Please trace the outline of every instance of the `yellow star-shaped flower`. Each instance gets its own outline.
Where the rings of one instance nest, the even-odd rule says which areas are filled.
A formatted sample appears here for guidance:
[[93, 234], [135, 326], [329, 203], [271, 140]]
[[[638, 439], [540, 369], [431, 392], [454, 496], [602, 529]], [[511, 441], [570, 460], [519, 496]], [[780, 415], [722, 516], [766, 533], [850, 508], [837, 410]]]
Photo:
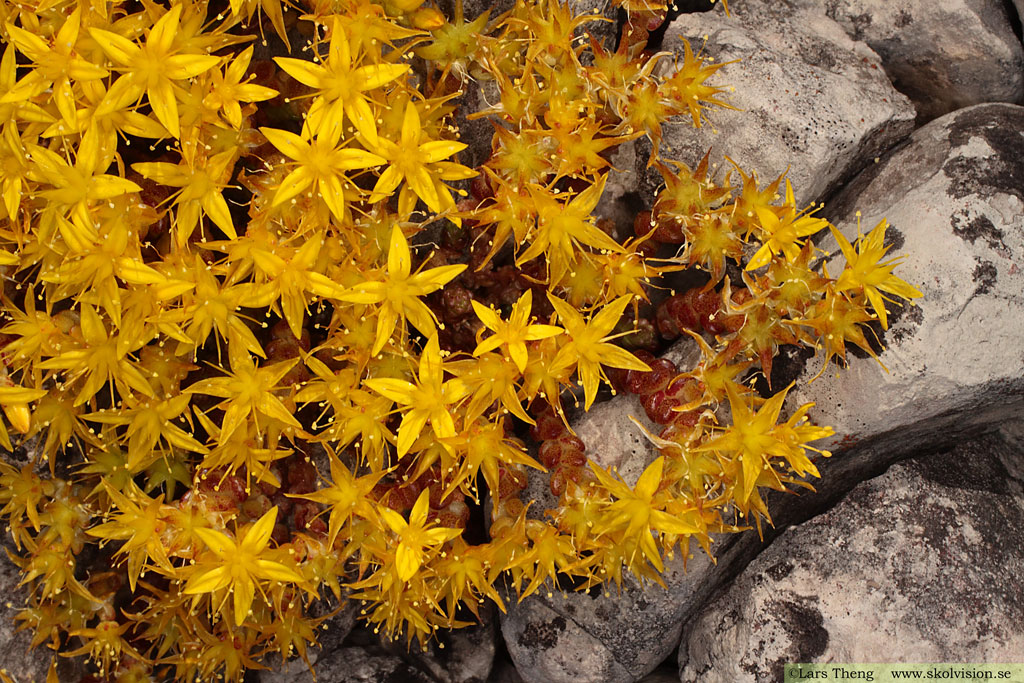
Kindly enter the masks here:
[[516, 303], [507, 322], [502, 319], [493, 308], [488, 308], [475, 301], [470, 302], [477, 316], [494, 334], [480, 341], [473, 353], [475, 357], [503, 346], [507, 346], [508, 354], [521, 373], [525, 371], [528, 355], [525, 342], [537, 340], [555, 336], [563, 332], [562, 328], [553, 325], [533, 324], [529, 321], [532, 304], [532, 290], [528, 288]]
[[388, 508], [381, 508], [380, 513], [385, 522], [399, 537], [400, 541], [396, 553], [396, 563], [400, 580], [407, 581], [414, 576], [427, 557], [426, 549], [433, 549], [437, 546], [460, 535], [461, 529], [439, 527], [429, 528], [427, 517], [429, 509], [429, 490], [423, 490], [413, 507], [408, 522], [398, 513]]
[[246, 531], [240, 540], [211, 529], [197, 528], [195, 533], [215, 556], [210, 562], [202, 561], [194, 566], [194, 571], [184, 587], [183, 593], [189, 595], [210, 593], [230, 587], [233, 593], [233, 606], [236, 626], [241, 626], [249, 613], [259, 581], [302, 582], [303, 578], [298, 572], [282, 563], [261, 556], [268, 554], [270, 538], [276, 521], [278, 509], [275, 505]]

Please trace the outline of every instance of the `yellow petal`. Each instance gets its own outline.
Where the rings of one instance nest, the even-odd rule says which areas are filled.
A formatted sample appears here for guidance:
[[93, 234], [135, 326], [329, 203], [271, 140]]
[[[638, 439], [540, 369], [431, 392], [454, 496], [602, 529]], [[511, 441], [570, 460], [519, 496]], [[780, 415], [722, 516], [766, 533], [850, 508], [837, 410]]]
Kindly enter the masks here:
[[613, 330], [620, 320], [625, 309], [632, 299], [631, 295], [623, 295], [608, 304], [598, 313], [592, 318], [588, 327], [602, 338], [606, 336]]
[[147, 179], [165, 185], [176, 187], [183, 187], [189, 183], [190, 175], [181, 165], [162, 162], [144, 162], [132, 164], [132, 169]]
[[446, 159], [454, 154], [467, 148], [467, 144], [459, 142], [439, 140], [423, 143], [419, 148], [420, 153], [423, 155], [425, 163], [433, 163]]
[[352, 289], [346, 290], [344, 294], [338, 298], [346, 302], [366, 305], [381, 302], [386, 296], [386, 287], [384, 283], [376, 282], [366, 282]]
[[200, 202], [206, 215], [231, 239], [236, 239], [237, 235], [233, 223], [227, 203], [220, 192], [214, 190], [206, 194], [200, 198]]
[[321, 177], [318, 182], [319, 193], [321, 198], [325, 203], [330, 211], [340, 223], [345, 224], [345, 193], [342, 185], [341, 180], [338, 176], [328, 176], [326, 177]]
[[[350, 106], [348, 110], [348, 114], [349, 118], [359, 132], [371, 146], [376, 146], [378, 142], [378, 137], [375, 120], [373, 113], [366, 102], [362, 97], [355, 97], [350, 100]], [[382, 157], [380, 164], [385, 162]]]
[[170, 51], [177, 31], [182, 10], [182, 5], [175, 5], [154, 24], [147, 39], [147, 47], [158, 53], [166, 54]]
[[80, 313], [80, 327], [83, 337], [87, 344], [97, 346], [102, 344], [107, 341], [107, 333], [100, 317], [93, 306], [87, 305], [82, 305]]
[[160, 122], [174, 138], [180, 138], [180, 129], [177, 103], [171, 83], [166, 80], [159, 80], [151, 85], [147, 92], [152, 110]]
[[278, 562], [261, 559], [257, 559], [256, 563], [259, 577], [275, 581], [280, 581], [303, 582], [303, 576], [285, 565]]
[[336, 167], [342, 170], [349, 170], [362, 169], [385, 164], [387, 160], [379, 155], [364, 150], [350, 149], [342, 149], [335, 153]]
[[407, 278], [411, 270], [411, 254], [408, 243], [400, 227], [396, 224], [394, 224], [390, 238], [388, 256], [388, 274], [393, 279], [402, 279]]
[[402, 181], [404, 176], [400, 170], [395, 166], [391, 165], [379, 177], [372, 191], [370, 202], [376, 202], [390, 196]]
[[256, 554], [267, 547], [276, 522], [278, 511], [277, 506], [273, 506], [256, 522], [247, 531], [240, 546]]
[[493, 309], [484, 306], [475, 300], [471, 300], [471, 304], [476, 315], [484, 324], [488, 328], [492, 330], [497, 330], [501, 327], [502, 323], [501, 319]]
[[656, 459], [646, 468], [639, 478], [634, 490], [638, 498], [648, 501], [652, 498], [657, 491], [662, 479], [664, 463], [664, 455]]
[[525, 341], [534, 341], [558, 335], [565, 331], [558, 326], [542, 324], [534, 324], [527, 327], [524, 334]]
[[115, 268], [118, 276], [124, 281], [131, 284], [160, 284], [166, 281], [166, 277], [159, 272], [136, 259], [129, 257], [119, 257], [115, 259]]
[[90, 192], [92, 198], [101, 200], [113, 198], [128, 193], [141, 191], [140, 186], [130, 180], [110, 175], [102, 175], [92, 177], [92, 186]]
[[563, 300], [555, 296], [548, 292], [547, 296], [555, 311], [563, 327], [568, 330], [570, 335], [574, 335], [574, 329], [585, 326], [582, 316], [575, 308]]
[[3, 411], [14, 430], [21, 434], [27, 433], [31, 426], [31, 412], [28, 406], [23, 404], [16, 404], [6, 405], [3, 405]]
[[227, 567], [221, 566], [205, 571], [198, 571], [188, 580], [182, 592], [190, 595], [194, 594], [209, 593], [223, 588], [230, 584], [230, 577], [228, 574]]
[[270, 128], [260, 127], [260, 131], [268, 141], [284, 154], [289, 157], [296, 160], [301, 160], [309, 155], [310, 149], [309, 144], [297, 135], [288, 131]]
[[408, 526], [406, 521], [398, 512], [386, 507], [380, 507], [378, 511], [381, 517], [394, 533], [399, 534], [403, 533]]
[[441, 288], [446, 284], [460, 275], [468, 267], [464, 264], [454, 264], [456, 265], [441, 266], [425, 271], [418, 273], [409, 280], [420, 287], [423, 294], [429, 294]]
[[245, 620], [252, 605], [255, 594], [255, 587], [253, 581], [247, 577], [234, 581], [233, 590], [233, 602], [235, 617], [235, 625], [241, 627]]
[[659, 510], [653, 510], [651, 513], [652, 526], [656, 528], [660, 531], [682, 536], [698, 533], [700, 531], [697, 527], [667, 513]]
[[0, 388], [0, 404], [26, 404], [47, 395], [47, 390], [43, 389], [33, 389], [25, 387], [15, 386], [5, 386]]
[[599, 366], [593, 363], [580, 361], [577, 366], [577, 371], [580, 377], [580, 380], [583, 385], [585, 397], [584, 410], [588, 412], [595, 399], [600, 382]]
[[743, 487], [739, 497], [740, 503], [746, 503], [749, 499], [757, 480], [763, 469], [764, 463], [763, 455], [757, 454], [744, 453], [741, 457], [742, 461], [743, 477]]
[[132, 63], [140, 53], [141, 49], [136, 44], [120, 35], [103, 29], [90, 28], [89, 32], [96, 44], [104, 53], [109, 58], [121, 66], [126, 66]]
[[435, 545], [448, 541], [458, 536], [462, 533], [462, 529], [445, 528], [440, 527], [426, 530], [424, 534], [431, 543]]
[[319, 273], [312, 272], [305, 275], [309, 283], [309, 291], [318, 296], [325, 298], [329, 298], [342, 299], [346, 294], [347, 290], [339, 284], [335, 282], [328, 277]]
[[402, 380], [391, 378], [371, 378], [364, 381], [364, 384], [374, 391], [384, 396], [397, 403], [404, 405], [410, 405], [414, 403], [414, 398], [415, 386], [408, 382]]
[[272, 206], [277, 206], [292, 199], [307, 190], [312, 183], [312, 179], [308, 170], [306, 167], [299, 167], [291, 172], [280, 184], [276, 191], [272, 202]]
[[231, 559], [231, 555], [237, 551], [237, 547], [233, 540], [228, 537], [223, 533], [212, 529], [202, 528], [198, 528], [193, 531], [204, 543], [213, 552], [223, 559]]
[[423, 431], [425, 425], [428, 418], [427, 411], [415, 409], [406, 414], [399, 428], [397, 439], [397, 451], [400, 458], [409, 452], [413, 444]]
[[406, 149], [410, 149], [416, 146], [422, 131], [418, 112], [413, 102], [409, 101], [406, 106], [403, 118], [400, 141], [400, 146]]
[[411, 67], [406, 64], [371, 64], [354, 70], [352, 75], [358, 84], [359, 89], [364, 91], [374, 89], [394, 80], [409, 71]]
[[629, 370], [650, 371], [651, 368], [645, 363], [626, 350], [612, 344], [599, 344], [601, 364], [606, 366]]
[[422, 563], [422, 550], [418, 549], [414, 549], [404, 544], [400, 544], [396, 553], [396, 564], [400, 580], [404, 582], [407, 581], [415, 575]]
[[301, 425], [292, 414], [279, 399], [272, 395], [268, 394], [262, 394], [257, 401], [257, 406], [260, 412], [297, 429], [301, 429]]
[[176, 80], [184, 80], [197, 77], [219, 64], [222, 58], [211, 55], [187, 54], [181, 54], [168, 57], [164, 65], [165, 72], [169, 78]]
[[426, 168], [421, 165], [416, 165], [407, 170], [406, 175], [406, 182], [431, 210], [437, 212], [442, 211], [444, 207], [441, 206], [438, 195], [434, 186], [434, 182]]
[[250, 63], [254, 52], [254, 46], [250, 45], [236, 56], [228, 65], [225, 69], [225, 78], [231, 81], [238, 82], [243, 79]]
[[769, 243], [765, 243], [756, 252], [745, 268], [748, 271], [755, 270], [766, 265], [771, 261], [772, 255], [772, 251]]
[[284, 57], [275, 57], [274, 62], [283, 70], [293, 78], [309, 87], [317, 89], [323, 88], [328, 74], [325, 68], [310, 61]]
[[46, 62], [50, 57], [50, 48], [46, 41], [33, 33], [22, 28], [10, 24], [6, 24], [6, 28], [11, 41], [22, 53], [30, 58], [34, 62]]
[[429, 505], [429, 491], [425, 488], [417, 498], [410, 513], [410, 524], [421, 526], [426, 522]]

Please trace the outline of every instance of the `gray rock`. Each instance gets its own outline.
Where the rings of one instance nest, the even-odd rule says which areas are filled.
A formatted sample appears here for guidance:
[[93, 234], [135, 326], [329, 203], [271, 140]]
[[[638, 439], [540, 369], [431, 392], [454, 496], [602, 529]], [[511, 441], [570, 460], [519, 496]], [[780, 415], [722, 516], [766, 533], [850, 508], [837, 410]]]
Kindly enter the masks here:
[[300, 662], [291, 661], [286, 669], [275, 672], [260, 672], [260, 680], [265, 683], [378, 683], [382, 681], [400, 681], [404, 683], [437, 683], [434, 679], [411, 663], [398, 656], [387, 653], [383, 653], [356, 646], [346, 646], [324, 654], [315, 666], [316, 677]]
[[[1024, 107], [988, 103], [949, 114], [916, 131], [907, 143], [853, 181], [828, 208], [834, 221], [849, 239], [856, 234], [856, 210], [862, 210], [865, 230], [886, 216], [894, 226], [889, 236], [894, 245], [887, 257], [906, 256], [897, 273], [925, 293], [916, 306], [891, 311], [891, 328], [881, 336], [886, 349], [879, 357], [890, 370], [887, 374], [874, 359], [852, 356], [844, 373], [826, 373], [812, 384], [805, 383], [820, 370], [820, 359], [802, 370], [788, 400], [789, 408], [813, 400], [812, 419], [836, 427], [833, 458], [819, 462], [822, 478], [815, 482], [818, 492], [797, 497], [771, 495], [766, 499], [777, 527], [765, 533], [768, 543], [787, 526], [800, 523], [831, 506], [860, 481], [879, 474], [900, 458], [949, 448], [1024, 414], [1024, 274], [1019, 265], [1024, 257], [1024, 149]], [[705, 579], [708, 586], [722, 585], [764, 546], [749, 534], [725, 539], [714, 572]], [[829, 270], [835, 274], [842, 265], [838, 258]]]
[[[851, 40], [839, 25], [821, 13], [770, 0], [749, 0], [731, 5], [732, 16], [727, 18], [719, 5], [714, 12], [681, 15], [668, 28], [662, 49], [682, 54], [682, 39], [688, 39], [695, 51], [701, 48], [717, 62], [741, 61], [723, 66], [709, 82], [735, 90], [721, 95], [739, 111], [714, 108], [707, 113], [710, 121], [698, 130], [684, 120], [664, 126], [663, 156], [682, 160], [693, 168], [711, 147], [712, 163], [723, 164], [725, 155], [736, 161], [747, 172], [755, 171], [767, 183], [788, 169], [798, 204], [806, 205], [853, 175], [866, 163], [911, 133], [915, 113], [908, 99], [895, 90], [879, 67], [879, 58], [866, 44]], [[645, 190], [651, 194], [660, 183], [660, 175], [642, 171], [649, 155], [642, 153], [638, 158], [641, 177], [646, 176]]]
[[882, 59], [884, 69], [896, 87], [913, 101], [922, 120], [927, 121], [960, 108], [986, 102], [1020, 102], [1024, 92], [1024, 50], [1012, 27], [1006, 4], [1000, 0], [906, 0], [896, 3], [876, 0], [799, 0], [806, 6], [825, 10], [829, 16], [838, 21], [853, 39], [866, 42]]
[[[810, 417], [834, 426], [843, 445], [872, 441], [913, 428], [927, 441], [914, 446], [947, 446], [960, 430], [998, 422], [1000, 415], [1020, 409], [1024, 392], [1024, 107], [988, 103], [949, 114], [916, 131], [904, 146], [861, 175], [827, 208], [839, 229], [851, 240], [857, 233], [856, 211], [862, 212], [861, 227], [866, 233], [884, 217], [891, 223], [887, 235], [894, 245], [885, 258], [905, 256], [896, 274], [920, 288], [924, 296], [916, 306], [891, 309], [890, 329], [879, 337], [887, 348], [880, 356], [888, 371], [871, 358], [851, 357], [845, 373], [827, 372], [811, 385], [800, 381], [790, 397], [790, 405], [815, 401]], [[820, 356], [804, 369], [801, 380], [809, 379], [822, 368]], [[844, 260], [838, 255], [828, 271], [837, 274]], [[830, 235], [821, 247], [835, 249]]]
[[610, 220], [615, 223], [618, 235], [624, 238], [633, 235], [633, 227], [637, 214], [646, 208], [638, 190], [637, 141], [631, 140], [619, 145], [614, 151], [610, 160], [611, 168], [607, 169], [607, 178], [604, 192], [593, 213], [597, 218]]
[[682, 616], [696, 609], [695, 601], [703, 598], [702, 582], [709, 574], [711, 562], [702, 551], [696, 550], [688, 561], [689, 572], [684, 571], [679, 558], [667, 563], [664, 578], [671, 589], [666, 590], [656, 585], [641, 586], [631, 575], [625, 573], [621, 593], [613, 584], [590, 592], [538, 591], [518, 605], [512, 603], [502, 621], [502, 634], [518, 671], [526, 683], [590, 682], [597, 683], [633, 683], [655, 669], [676, 648], [683, 626]]
[[0, 672], [7, 674], [20, 683], [23, 681], [43, 683], [46, 679], [52, 656], [57, 656], [43, 645], [31, 650], [32, 630], [16, 631], [18, 622], [14, 620], [28, 596], [27, 589], [17, 586], [22, 577], [21, 571], [10, 561], [5, 552], [0, 551], [0, 591], [5, 596], [4, 602], [0, 602]]
[[321, 639], [321, 648], [309, 652], [313, 673], [302, 660], [292, 660], [269, 671], [259, 671], [261, 683], [322, 683], [366, 683], [390, 680], [413, 683], [484, 683], [490, 675], [495, 653], [495, 619], [493, 606], [488, 604], [481, 609], [481, 624], [437, 634], [438, 640], [431, 643], [426, 650], [420, 650], [415, 642], [409, 647], [403, 637], [394, 642], [364, 626], [349, 627], [347, 640], [337, 628], [334, 637]]
[[860, 484], [833, 510], [783, 534], [698, 616], [680, 650], [681, 680], [706, 683], [780, 680], [786, 662], [989, 662], [1014, 661], [1024, 649], [1024, 591], [1018, 579], [1024, 568], [1024, 480], [1011, 473], [1024, 467], [1024, 449], [992, 434], [961, 445], [949, 452], [898, 463], [882, 476]]

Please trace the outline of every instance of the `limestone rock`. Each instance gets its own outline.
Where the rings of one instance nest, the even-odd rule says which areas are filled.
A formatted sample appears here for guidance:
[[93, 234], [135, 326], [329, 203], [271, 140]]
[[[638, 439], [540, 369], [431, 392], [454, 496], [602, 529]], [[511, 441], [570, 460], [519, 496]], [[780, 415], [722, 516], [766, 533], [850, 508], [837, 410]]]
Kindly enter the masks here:
[[261, 672], [260, 679], [263, 683], [377, 683], [381, 681], [402, 681], [402, 683], [437, 683], [434, 679], [414, 665], [395, 655], [371, 650], [357, 646], [345, 646], [324, 654], [315, 666], [316, 677], [300, 662], [291, 661], [286, 669], [275, 672]]
[[706, 683], [780, 680], [786, 662], [1012, 662], [1024, 648], [1024, 590], [1017, 579], [1024, 567], [1024, 481], [1019, 477], [1024, 461], [1024, 450], [993, 434], [963, 444], [949, 452], [898, 463], [884, 475], [860, 484], [833, 510], [785, 533], [745, 569], [734, 583], [702, 611], [680, 649], [681, 680]]
[[865, 42], [881, 56], [883, 67], [897, 89], [911, 98], [922, 120], [929, 120], [960, 108], [987, 102], [1020, 102], [1024, 92], [1024, 49], [1013, 30], [1006, 4], [1000, 0], [906, 0], [896, 3], [879, 0], [801, 0], [802, 4], [820, 9], [823, 4], [827, 14], [841, 24], [853, 39]]
[[0, 672], [11, 676], [17, 681], [43, 683], [46, 679], [52, 653], [45, 645], [30, 650], [32, 630], [16, 631], [18, 623], [14, 619], [27, 595], [27, 590], [17, 587], [22, 577], [21, 573], [0, 548], [0, 589], [5, 597], [5, 602], [0, 604]]
[[[431, 643], [425, 651], [419, 649], [415, 642], [409, 648], [403, 637], [394, 642], [362, 625], [353, 628], [344, 642], [338, 638], [322, 639], [322, 648], [310, 653], [316, 683], [367, 683], [390, 680], [413, 683], [484, 683], [490, 675], [495, 653], [495, 608], [488, 603], [481, 610], [481, 624], [436, 634], [438, 640]], [[314, 683], [314, 676], [301, 660], [292, 660], [272, 671], [260, 672], [260, 683]]]
[[[713, 163], [724, 164], [726, 155], [736, 161], [746, 172], [755, 171], [766, 183], [788, 169], [798, 204], [805, 205], [845, 181], [875, 157], [911, 132], [915, 113], [908, 99], [895, 90], [879, 66], [879, 56], [863, 43], [851, 40], [839, 25], [820, 12], [770, 0], [749, 0], [731, 5], [732, 17], [721, 10], [679, 16], [668, 28], [662, 49], [682, 55], [684, 38], [719, 62], [741, 61], [723, 66], [709, 82], [736, 89], [721, 96], [738, 110], [714, 108], [707, 113], [710, 120], [699, 130], [683, 119], [664, 126], [663, 157], [680, 159], [693, 168], [711, 147]], [[648, 154], [638, 154], [639, 174], [646, 179], [645, 191], [653, 196], [661, 175], [643, 170]]]
[[590, 592], [546, 592], [542, 589], [515, 607], [509, 604], [509, 612], [502, 619], [502, 633], [519, 674], [526, 683], [588, 682], [601, 683], [631, 683], [639, 680], [658, 666], [676, 647], [683, 627], [682, 616], [697, 608], [693, 601], [704, 599], [701, 583], [710, 573], [711, 561], [699, 550], [695, 550], [685, 573], [680, 560], [667, 563], [664, 578], [671, 588], [666, 590], [656, 585], [641, 586], [631, 575], [625, 573], [621, 593], [613, 585]]
[[[811, 385], [805, 382], [820, 370], [820, 358], [809, 364], [790, 397], [791, 405], [815, 401], [811, 417], [832, 425], [845, 445], [903, 432], [902, 442], [913, 443], [905, 430], [912, 428], [935, 447], [949, 445], [959, 431], [995, 422], [1024, 403], [1024, 117], [1024, 106], [988, 104], [965, 109], [937, 119], [914, 133], [907, 143], [856, 179], [829, 207], [833, 221], [849, 239], [857, 236], [857, 210], [865, 233], [885, 217], [889, 222], [888, 236], [893, 245], [885, 258], [906, 257], [895, 272], [902, 278], [920, 288], [924, 296], [913, 306], [891, 309], [889, 330], [879, 335], [887, 348], [880, 356], [888, 371], [872, 358], [851, 357], [844, 373], [827, 372]], [[843, 264], [841, 254], [828, 269], [836, 274]], [[825, 240], [821, 247], [834, 250], [834, 241]]]

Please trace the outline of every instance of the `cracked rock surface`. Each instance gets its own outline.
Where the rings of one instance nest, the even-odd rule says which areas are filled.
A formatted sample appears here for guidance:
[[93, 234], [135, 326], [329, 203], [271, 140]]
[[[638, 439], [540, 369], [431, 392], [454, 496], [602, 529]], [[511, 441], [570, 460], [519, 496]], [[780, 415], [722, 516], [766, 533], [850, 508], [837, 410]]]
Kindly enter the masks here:
[[784, 533], [697, 617], [679, 652], [680, 680], [707, 683], [740, 683], [782, 679], [782, 666], [788, 662], [1014, 662], [1024, 650], [1024, 590], [1018, 580], [1024, 570], [1024, 450], [1021, 442], [992, 433], [960, 445], [945, 453], [903, 461], [881, 476], [860, 484], [832, 510]]
[[839, 23], [853, 39], [865, 42], [881, 56], [885, 71], [896, 87], [913, 101], [922, 120], [927, 121], [960, 108], [987, 102], [1020, 102], [1024, 94], [1024, 50], [1013, 31], [1007, 5], [1000, 0], [902, 0], [898, 2], [882, 0], [799, 0], [802, 5], [824, 11]]

